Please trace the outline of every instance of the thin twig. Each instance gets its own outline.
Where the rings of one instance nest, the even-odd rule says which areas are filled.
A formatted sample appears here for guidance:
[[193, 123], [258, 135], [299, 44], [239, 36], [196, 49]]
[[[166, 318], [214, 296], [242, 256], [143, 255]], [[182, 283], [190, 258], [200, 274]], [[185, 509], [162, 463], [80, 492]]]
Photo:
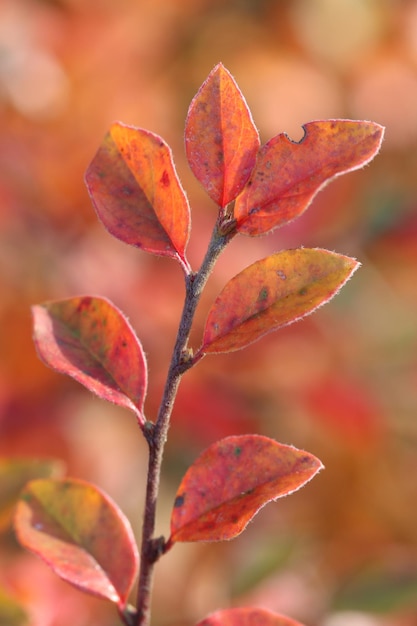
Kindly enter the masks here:
[[182, 375], [194, 365], [192, 359], [187, 358], [187, 345], [196, 309], [204, 287], [219, 256], [227, 244], [234, 235], [232, 231], [226, 233], [222, 232], [220, 220], [213, 230], [212, 237], [204, 259], [198, 272], [189, 274], [185, 276], [186, 288], [185, 300], [174, 348], [163, 394], [156, 422], [147, 432], [147, 439], [149, 447], [148, 470], [144, 517], [142, 530], [141, 551], [141, 563], [138, 587], [137, 606], [137, 612], [135, 626], [150, 626], [150, 607], [154, 566], [159, 557], [165, 552], [163, 538], [154, 539], [156, 509], [164, 447], [166, 443], [172, 410]]

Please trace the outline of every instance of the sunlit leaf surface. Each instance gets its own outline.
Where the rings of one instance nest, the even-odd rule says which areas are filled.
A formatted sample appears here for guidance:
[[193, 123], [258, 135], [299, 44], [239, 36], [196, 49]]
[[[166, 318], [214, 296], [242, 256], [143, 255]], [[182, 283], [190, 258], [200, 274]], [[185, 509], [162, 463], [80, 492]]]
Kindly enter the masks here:
[[331, 299], [349, 278], [359, 265], [357, 261], [349, 257], [320, 249], [299, 248], [280, 252], [256, 262], [234, 277], [224, 288], [210, 309], [205, 327], [201, 352], [217, 353], [234, 351], [246, 346], [268, 333], [297, 320], [310, 313]]
[[247, 181], [255, 164], [256, 158], [260, 143], [259, 136], [246, 103], [235, 81], [222, 64], [217, 64], [194, 98], [190, 106], [185, 126], [185, 142], [188, 161], [194, 174], [217, 205], [224, 207], [237, 196]]
[[136, 576], [138, 567], [138, 555], [133, 533], [126, 518], [111, 499], [92, 485], [78, 480], [36, 480], [29, 483], [23, 492], [17, 507], [15, 519], [15, 527], [18, 539], [22, 545], [40, 556], [60, 577], [84, 591], [108, 599], [123, 609]]
[[186, 267], [185, 250], [189, 235], [190, 221], [188, 201], [182, 187], [175, 169], [170, 148], [160, 137], [146, 130], [115, 123], [105, 137], [98, 151], [86, 172], [86, 183], [98, 216], [110, 233], [120, 240], [155, 254], [169, 256], [179, 259]]
[[262, 435], [243, 435], [225, 438], [210, 446], [187, 471], [178, 489], [171, 517], [171, 542], [184, 541], [216, 541], [230, 539], [240, 534], [252, 518], [266, 503], [297, 490], [314, 476], [322, 467], [321, 462], [309, 453], [279, 443]]

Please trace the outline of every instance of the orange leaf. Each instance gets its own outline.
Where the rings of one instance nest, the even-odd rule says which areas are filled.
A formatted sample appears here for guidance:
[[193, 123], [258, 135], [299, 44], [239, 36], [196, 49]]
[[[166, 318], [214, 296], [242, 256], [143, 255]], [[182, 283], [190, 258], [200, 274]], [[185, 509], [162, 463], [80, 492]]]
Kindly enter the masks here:
[[298, 142], [294, 142], [284, 132], [272, 139], [260, 149], [257, 162], [249, 181], [236, 202], [234, 210], [237, 231], [251, 236], [263, 234], [294, 219], [303, 213], [319, 190], [334, 177], [362, 167], [372, 159], [378, 151], [382, 141], [384, 130], [382, 126], [371, 122], [343, 120], [313, 121], [304, 125], [305, 136]]
[[34, 329], [34, 339], [39, 356], [48, 365], [58, 372], [69, 375], [100, 397], [134, 411], [141, 424], [144, 420], [142, 413], [147, 384], [147, 371], [145, 358], [141, 345], [129, 323], [120, 311], [106, 299], [96, 297], [84, 296], [49, 302], [33, 307]]
[[190, 223], [189, 206], [186, 196], [176, 173], [170, 148], [160, 137], [148, 131], [115, 123], [110, 129], [97, 153], [86, 172], [86, 183], [99, 218], [110, 233], [126, 243], [136, 246], [154, 254], [175, 257], [187, 270], [188, 264], [185, 258], [185, 250], [189, 235]]
[[207, 319], [200, 353], [218, 353], [234, 351], [246, 346], [268, 333], [296, 321], [309, 314], [332, 298], [360, 265], [357, 261], [349, 257], [320, 249], [302, 248], [282, 251], [256, 262], [234, 277], [224, 288], [210, 309]]
[[42, 558], [60, 577], [82, 590], [109, 600], [117, 604], [120, 609], [124, 608], [138, 569], [138, 554], [133, 534], [127, 520], [112, 500], [92, 485], [80, 480], [33, 480], [26, 487], [22, 494], [16, 510], [15, 527], [18, 539], [21, 544]]
[[247, 607], [243, 608], [234, 608], [216, 611], [208, 616], [195, 626], [301, 626], [303, 625], [285, 616], [279, 615], [268, 610], [260, 608]]
[[194, 174], [217, 205], [224, 207], [235, 198], [245, 185], [255, 164], [256, 158], [260, 143], [259, 136], [244, 98], [233, 78], [222, 64], [218, 64], [209, 75], [192, 101], [188, 113], [185, 130], [185, 142], [187, 158]]
[[171, 519], [171, 543], [182, 541], [216, 541], [230, 539], [240, 534], [255, 514], [268, 502], [295, 491], [312, 478], [322, 467], [321, 462], [309, 453], [279, 443], [262, 435], [243, 435], [225, 438], [210, 446], [187, 471], [178, 489]]

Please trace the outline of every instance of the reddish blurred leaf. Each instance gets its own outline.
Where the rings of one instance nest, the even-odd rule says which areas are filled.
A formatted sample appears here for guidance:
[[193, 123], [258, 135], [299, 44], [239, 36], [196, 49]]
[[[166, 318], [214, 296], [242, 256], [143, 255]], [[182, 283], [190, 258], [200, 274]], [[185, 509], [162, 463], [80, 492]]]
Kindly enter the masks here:
[[370, 161], [378, 151], [382, 141], [384, 130], [379, 124], [369, 122], [344, 120], [313, 121], [304, 125], [305, 136], [298, 142], [294, 142], [284, 133], [275, 137], [260, 149], [256, 165], [249, 181], [236, 202], [233, 214], [237, 221], [237, 230], [241, 233], [253, 236], [263, 234], [292, 220], [302, 214], [318, 191], [335, 176], [360, 168]]
[[187, 157], [192, 171], [216, 204], [223, 207], [236, 198], [248, 180], [255, 163], [260, 143], [259, 136], [244, 98], [231, 75], [222, 64], [218, 64], [209, 75], [192, 101], [188, 113], [185, 130], [185, 142]]
[[194, 446], [203, 448], [220, 439], [232, 435], [245, 434], [256, 431], [259, 425], [257, 418], [257, 413], [248, 406], [247, 397], [229, 384], [224, 378], [206, 375], [202, 378], [197, 374], [199, 370], [195, 370], [194, 376], [191, 372], [183, 378], [176, 399], [173, 417], [175, 421], [175, 429], [171, 436], [183, 448]]
[[279, 615], [265, 609], [249, 607], [243, 608], [234, 608], [216, 611], [208, 616], [195, 626], [301, 626], [303, 625], [285, 616]]
[[0, 587], [0, 626], [26, 626], [29, 622], [29, 617], [22, 606], [18, 602], [2, 589]]
[[133, 533], [127, 520], [112, 500], [92, 485], [80, 480], [34, 480], [27, 485], [17, 506], [15, 520], [15, 527], [18, 539], [21, 544], [39, 556], [63, 579], [84, 591], [110, 600], [123, 609], [137, 573], [138, 567], [138, 555]]
[[321, 379], [317, 380], [308, 388], [300, 391], [300, 396], [305, 402], [307, 411], [316, 424], [322, 426], [325, 430], [327, 437], [331, 436], [340, 441], [343, 447], [356, 451], [364, 450], [368, 455], [372, 447], [379, 443], [384, 434], [385, 422], [381, 407], [369, 388], [365, 387], [361, 381], [352, 380], [344, 373], [334, 372]]
[[217, 353], [234, 351], [246, 346], [270, 332], [300, 319], [331, 299], [350, 277], [359, 265], [357, 261], [349, 257], [320, 249], [299, 248], [280, 252], [256, 262], [234, 277], [224, 288], [209, 311], [200, 353]]
[[62, 477], [64, 470], [64, 466], [63, 462], [57, 459], [4, 458], [0, 460], [0, 532], [8, 528], [12, 521], [13, 511], [21, 491], [28, 481], [37, 478]]
[[147, 384], [147, 367], [142, 347], [128, 321], [114, 305], [104, 298], [84, 296], [45, 303], [32, 308], [34, 321], [34, 338], [39, 355], [44, 362], [58, 372], [68, 374], [100, 397], [134, 411], [140, 423], [144, 421], [142, 413]]
[[314, 476], [322, 467], [321, 462], [309, 453], [282, 444], [260, 435], [243, 435], [225, 438], [210, 446], [187, 471], [178, 489], [171, 519], [171, 543], [182, 541], [216, 541], [230, 539], [241, 533], [252, 518], [266, 503], [297, 490]]
[[105, 137], [102, 144], [86, 172], [86, 184], [99, 217], [109, 232], [120, 240], [155, 254], [168, 256], [178, 259], [187, 270], [189, 265], [185, 259], [185, 249], [188, 241], [190, 224], [189, 205], [175, 169], [170, 148], [160, 137], [146, 130], [126, 126], [120, 123], [114, 123]]

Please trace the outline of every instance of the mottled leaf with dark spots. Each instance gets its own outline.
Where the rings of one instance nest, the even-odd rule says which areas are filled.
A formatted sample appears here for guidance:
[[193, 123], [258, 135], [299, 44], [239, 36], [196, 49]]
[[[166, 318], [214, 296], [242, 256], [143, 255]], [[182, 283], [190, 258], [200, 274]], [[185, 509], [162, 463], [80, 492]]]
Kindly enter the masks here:
[[205, 327], [202, 346], [199, 353], [216, 353], [229, 352], [243, 348], [268, 333], [302, 318], [330, 300], [345, 283], [359, 266], [358, 262], [352, 258], [321, 249], [301, 248], [279, 252], [256, 262], [234, 277], [224, 288], [210, 309]]
[[177, 491], [171, 518], [171, 536], [169, 542], [217, 541], [230, 539], [240, 534], [252, 518], [266, 503], [295, 491], [312, 478], [322, 467], [321, 462], [311, 454], [279, 443], [262, 435], [242, 435], [225, 438], [210, 446], [194, 463], [187, 471]]

